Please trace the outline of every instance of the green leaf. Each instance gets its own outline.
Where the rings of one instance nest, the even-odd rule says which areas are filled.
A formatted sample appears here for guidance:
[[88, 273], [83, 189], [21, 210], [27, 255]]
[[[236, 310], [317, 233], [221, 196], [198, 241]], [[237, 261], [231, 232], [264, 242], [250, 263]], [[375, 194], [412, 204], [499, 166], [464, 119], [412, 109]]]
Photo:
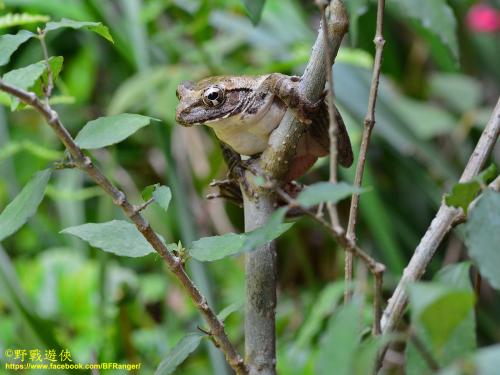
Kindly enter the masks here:
[[357, 42], [358, 27], [358, 23], [359, 17], [366, 13], [368, 9], [369, 0], [347, 0], [345, 3], [349, 17], [349, 31], [351, 36], [352, 42], [355, 45]]
[[17, 34], [13, 35], [12, 34], [8, 34], [0, 36], [0, 66], [7, 64], [10, 60], [11, 55], [24, 43], [29, 39], [37, 35], [29, 31], [25, 30], [20, 30]]
[[500, 242], [500, 193], [490, 189], [486, 189], [477, 204], [471, 212], [468, 220], [465, 226], [465, 242], [467, 246], [469, 255], [478, 267], [481, 274], [486, 277], [491, 285], [498, 290], [500, 290], [500, 274], [498, 271], [500, 268], [500, 253], [498, 250]]
[[141, 115], [124, 113], [124, 114], [102, 117], [87, 123], [79, 132], [75, 139], [76, 143], [83, 149], [94, 149], [108, 146], [122, 141], [143, 127], [149, 125], [152, 120], [157, 120], [150, 117]]
[[212, 261], [224, 258], [225, 257], [239, 253], [246, 239], [245, 234], [228, 233], [220, 236], [205, 237], [193, 242], [189, 250], [189, 254], [194, 258], [200, 261]]
[[153, 197], [155, 201], [160, 207], [166, 211], [167, 211], [171, 200], [172, 196], [170, 188], [166, 186], [160, 185], [155, 188], [152, 194]]
[[322, 375], [332, 374], [332, 364], [335, 364], [335, 375], [351, 375], [360, 338], [362, 309], [359, 303], [354, 301], [342, 307], [331, 317], [325, 332], [320, 341], [318, 357], [315, 366], [315, 374]]
[[266, 0], [242, 0], [248, 15], [254, 25], [258, 24], [261, 18], [263, 8]]
[[321, 291], [313, 307], [301, 327], [294, 345], [298, 348], [304, 348], [309, 346], [313, 338], [321, 329], [324, 320], [333, 310], [344, 293], [344, 282], [337, 282], [326, 285]]
[[410, 302], [410, 307], [412, 319], [412, 323], [417, 329], [421, 327], [426, 336], [429, 337], [431, 346], [430, 350], [434, 353], [443, 353], [445, 346], [450, 340], [454, 331], [463, 321], [467, 319], [473, 308], [474, 302], [474, 297], [473, 293], [470, 289], [466, 289], [446, 286], [440, 283], [416, 283], [408, 286]]
[[485, 169], [474, 178], [474, 180], [478, 181], [480, 184], [485, 185], [491, 181], [496, 177], [497, 173], [497, 169], [495, 165], [496, 164], [492, 164]]
[[[43, 93], [43, 86], [45, 82], [47, 82], [48, 73], [46, 61], [42, 60], [34, 64], [7, 72], [2, 78], [5, 82], [17, 88], [27, 91], [31, 91], [40, 97]], [[62, 68], [63, 62], [63, 57], [59, 56], [49, 58], [49, 65], [52, 72], [53, 81], [56, 80]], [[13, 111], [25, 105], [20, 103], [19, 99], [12, 97], [11, 100], [11, 110]]]
[[194, 332], [195, 333], [190, 333], [183, 337], [175, 347], [167, 353], [166, 357], [162, 361], [156, 370], [155, 375], [167, 375], [173, 373], [178, 366], [198, 347], [201, 341], [204, 336], [203, 334]]
[[0, 18], [0, 29], [23, 25], [27, 24], [38, 23], [42, 23], [46, 22], [50, 20], [50, 16], [36, 14], [22, 13], [8, 13]]
[[283, 207], [274, 212], [269, 218], [266, 224], [246, 234], [247, 237], [244, 244], [241, 249], [241, 251], [251, 251], [277, 238], [293, 226], [294, 223], [283, 223], [287, 208]]
[[461, 207], [467, 216], [468, 207], [472, 201], [476, 198], [477, 194], [480, 192], [482, 187], [495, 178], [497, 171], [495, 164], [492, 164], [480, 173], [471, 181], [463, 183], [458, 183], [454, 185], [450, 194], [445, 195], [445, 201], [448, 206]]
[[66, 228], [60, 233], [71, 234], [84, 240], [94, 247], [99, 248], [107, 252], [113, 253], [120, 256], [139, 257], [147, 255], [155, 251], [134, 225], [128, 222], [120, 220], [115, 220], [105, 223], [87, 223], [82, 225]]
[[336, 203], [341, 200], [350, 196], [354, 193], [362, 193], [367, 190], [358, 188], [357, 188], [344, 182], [333, 184], [329, 182], [320, 182], [307, 187], [297, 196], [297, 202], [306, 207], [310, 207], [318, 204], [322, 202], [327, 202]]
[[425, 30], [439, 42], [445, 48], [457, 64], [459, 55], [457, 38], [456, 33], [456, 20], [452, 10], [445, 0], [421, 0], [417, 1], [411, 0], [391, 0], [387, 2], [391, 8], [396, 10], [401, 17], [414, 21], [414, 25]]
[[3, 211], [0, 215], [0, 241], [1, 241], [18, 230], [36, 211], [44, 196], [46, 187], [52, 172], [50, 169], [46, 169], [35, 174], [22, 190], [14, 199]]
[[244, 303], [241, 301], [240, 301], [232, 303], [223, 309], [217, 314], [217, 318], [222, 321], [225, 321], [229, 315], [241, 309]]
[[114, 43], [113, 39], [109, 32], [109, 29], [100, 22], [82, 22], [68, 19], [64, 18], [57, 22], [48, 22], [44, 30], [46, 32], [53, 31], [62, 28], [69, 28], [76, 29], [85, 28], [96, 33], [100, 35], [109, 41]]
[[153, 197], [153, 193], [157, 186], [158, 188], [159, 184], [158, 183], [156, 184], [148, 185], [142, 190], [141, 195], [144, 201], [147, 201]]
[[283, 208], [274, 212], [266, 224], [250, 232], [240, 234], [230, 233], [218, 236], [205, 237], [193, 242], [189, 250], [189, 254], [194, 258], [200, 261], [213, 261], [217, 260], [246, 251], [251, 251], [277, 238], [291, 227], [294, 223], [281, 223], [287, 210]]
[[458, 207], [462, 208], [465, 214], [467, 214], [468, 207], [470, 203], [474, 200], [481, 188], [480, 184], [476, 181], [470, 181], [465, 183], [458, 183], [453, 186], [451, 193], [445, 195], [445, 203], [450, 206]]

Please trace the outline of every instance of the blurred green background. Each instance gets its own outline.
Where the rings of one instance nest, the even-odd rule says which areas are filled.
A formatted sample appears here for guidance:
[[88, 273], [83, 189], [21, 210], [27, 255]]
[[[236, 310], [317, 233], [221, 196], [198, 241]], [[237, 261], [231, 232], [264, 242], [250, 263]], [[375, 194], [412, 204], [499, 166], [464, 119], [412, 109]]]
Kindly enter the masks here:
[[[116, 44], [112, 45], [90, 32], [66, 30], [52, 33], [47, 40], [50, 55], [64, 55], [64, 67], [53, 99], [62, 119], [73, 135], [88, 121], [99, 116], [128, 112], [141, 113], [161, 119], [118, 145], [92, 153], [103, 170], [136, 203], [141, 203], [140, 192], [145, 186], [159, 182], [172, 188], [173, 204], [168, 214], [153, 206], [146, 213], [154, 228], [169, 241], [188, 243], [202, 236], [243, 230], [241, 208], [205, 198], [210, 180], [224, 176], [225, 168], [213, 134], [203, 127], [185, 129], [175, 124], [175, 88], [180, 81], [218, 74], [302, 73], [316, 35], [320, 15], [313, 1], [266, 0], [261, 21], [254, 27], [240, 0], [45, 0], [4, 0], [3, 15], [13, 11], [41, 15], [41, 21], [69, 18], [84, 21], [100, 21], [109, 27]], [[368, 158], [365, 183], [372, 189], [362, 196], [358, 236], [360, 245], [388, 266], [384, 291], [389, 296], [441, 201], [442, 194], [456, 182], [498, 97], [500, 77], [499, 31], [476, 30], [466, 21], [476, 0], [449, 0], [449, 14], [439, 14], [440, 8], [412, 9], [409, 1], [388, 1], [384, 34], [386, 43], [375, 130]], [[157, 255], [129, 260], [104, 253], [71, 236], [59, 234], [63, 228], [88, 222], [103, 222], [124, 216], [83, 174], [75, 170], [56, 171], [37, 214], [23, 228], [0, 244], [0, 354], [7, 348], [68, 348], [76, 362], [142, 362], [140, 374], [152, 374], [167, 351], [183, 336], [201, 324], [198, 313]], [[316, 223], [304, 217], [278, 241], [279, 265], [279, 302], [277, 310], [278, 367], [283, 374], [312, 373], [309, 354], [316, 345], [326, 317], [342, 295], [342, 286], [334, 283], [343, 278], [343, 252]], [[65, 157], [60, 144], [39, 116], [29, 109], [10, 114], [7, 106], [0, 106], [0, 210], [6, 206], [35, 172]], [[363, 6], [351, 8], [351, 31], [340, 52], [334, 71], [337, 100], [356, 151], [359, 147], [371, 73], [376, 4], [369, 1]], [[205, 264], [190, 263], [190, 273], [218, 311], [233, 303], [237, 310], [227, 318], [226, 326], [231, 338], [242, 349], [244, 280], [242, 256]], [[484, 345], [500, 341], [500, 295], [484, 283], [476, 312], [479, 344]], [[209, 344], [198, 349], [177, 371], [183, 374], [225, 373], [223, 359]], [[428, 279], [444, 265], [466, 258], [460, 228], [444, 241], [430, 267]], [[1, 73], [42, 60], [40, 44], [33, 42], [24, 44]], [[303, 180], [304, 184], [327, 179], [328, 166], [325, 158]], [[360, 268], [358, 274], [361, 284], [369, 291], [369, 279]], [[352, 181], [355, 169], [341, 170], [342, 179]], [[0, 23], [0, 33], [15, 33], [17, 28]], [[339, 207], [345, 223], [349, 207], [344, 201]], [[29, 23], [22, 27], [35, 31], [38, 23]], [[492, 159], [498, 165], [500, 154], [497, 147]], [[482, 2], [493, 7], [499, 3]]]

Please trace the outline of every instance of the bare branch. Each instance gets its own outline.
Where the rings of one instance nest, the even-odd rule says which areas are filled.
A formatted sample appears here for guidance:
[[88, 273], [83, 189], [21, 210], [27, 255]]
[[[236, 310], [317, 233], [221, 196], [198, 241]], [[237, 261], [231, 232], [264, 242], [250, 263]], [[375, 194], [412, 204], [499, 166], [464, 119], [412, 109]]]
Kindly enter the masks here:
[[[417, 280], [423, 275], [437, 248], [445, 236], [451, 229], [455, 225], [463, 221], [464, 217], [462, 208], [449, 207], [443, 201], [436, 215], [416, 249], [408, 265], [405, 269], [402, 277], [389, 301], [382, 318], [382, 331], [386, 333], [394, 330], [402, 315], [407, 302], [407, 295], [405, 289], [406, 285]], [[500, 129], [500, 97], [488, 123], [481, 136], [463, 172], [459, 182], [465, 182], [469, 181], [478, 174], [492, 150], [499, 135]], [[493, 187], [500, 179], [498, 177], [493, 183]]]
[[115, 187], [80, 149], [60, 120], [57, 113], [48, 105], [39, 100], [34, 93], [27, 92], [7, 84], [0, 80], [0, 90], [16, 97], [25, 103], [34, 107], [40, 114], [44, 116], [50, 126], [69, 152], [74, 163], [81, 169], [112, 198], [113, 202], [120, 207], [135, 225], [148, 242], [163, 259], [185, 289], [208, 324], [215, 341], [225, 355], [228, 362], [237, 374], [247, 374], [248, 370], [242, 358], [230, 341], [225, 332], [223, 324], [217, 317], [213, 310], [209, 307], [206, 299], [188, 276], [179, 258], [171, 254], [165, 245], [138, 210], [128, 201], [124, 193]]
[[[354, 186], [361, 188], [367, 153], [372, 131], [375, 124], [375, 109], [377, 98], [383, 51], [385, 41], [383, 37], [383, 25], [385, 0], [378, 0], [376, 28], [374, 43], [376, 49], [370, 89], [367, 112], [364, 122], [364, 128], [360, 150], [356, 169]], [[355, 229], [357, 221], [360, 197], [359, 193], [353, 193], [350, 209], [347, 233], [347, 237], [356, 242], [356, 236]], [[351, 253], [346, 253], [345, 264], [345, 278], [346, 282], [352, 281], [353, 275], [353, 258]], [[351, 290], [345, 289], [345, 301], [350, 300]]]
[[[327, 98], [328, 102], [329, 124], [330, 151], [330, 176], [329, 181], [332, 183], [337, 183], [338, 159], [338, 141], [337, 137], [338, 131], [338, 126], [337, 117], [335, 113], [335, 98], [332, 63], [331, 59], [332, 53], [328, 41], [328, 37], [326, 33], [323, 33], [324, 43], [327, 52], [324, 55], [326, 75], [327, 75], [327, 86], [328, 94]], [[337, 208], [335, 204], [328, 202], [327, 205], [331, 223], [334, 228], [340, 229], [341, 227]], [[317, 2], [321, 12], [321, 19], [323, 24], [327, 24], [326, 13], [326, 5], [324, 1], [318, 0]]]

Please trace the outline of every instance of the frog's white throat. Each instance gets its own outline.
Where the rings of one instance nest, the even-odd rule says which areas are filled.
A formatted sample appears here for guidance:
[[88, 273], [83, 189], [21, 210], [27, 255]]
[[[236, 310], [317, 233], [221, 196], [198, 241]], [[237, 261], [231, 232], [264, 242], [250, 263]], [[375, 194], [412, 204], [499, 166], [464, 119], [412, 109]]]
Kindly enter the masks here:
[[206, 122], [205, 124], [213, 129], [217, 137], [223, 142], [229, 145], [233, 150], [242, 155], [246, 155], [251, 156], [263, 152], [267, 146], [270, 134], [279, 124], [286, 110], [287, 109], [276, 100], [269, 98], [268, 102], [264, 105], [255, 113], [246, 113], [245, 111], [236, 115]]

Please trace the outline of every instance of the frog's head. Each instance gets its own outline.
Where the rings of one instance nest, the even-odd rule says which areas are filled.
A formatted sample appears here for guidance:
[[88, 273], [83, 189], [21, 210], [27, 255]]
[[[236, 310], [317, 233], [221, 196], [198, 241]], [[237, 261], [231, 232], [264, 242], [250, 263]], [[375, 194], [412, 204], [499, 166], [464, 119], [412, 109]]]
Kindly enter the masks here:
[[176, 110], [176, 121], [183, 126], [188, 126], [206, 124], [230, 117], [239, 114], [244, 107], [248, 93], [251, 89], [247, 80], [241, 77], [221, 76], [217, 76], [204, 79], [197, 82], [187, 81], [181, 82], [178, 86], [176, 94], [180, 102], [179, 103]]

